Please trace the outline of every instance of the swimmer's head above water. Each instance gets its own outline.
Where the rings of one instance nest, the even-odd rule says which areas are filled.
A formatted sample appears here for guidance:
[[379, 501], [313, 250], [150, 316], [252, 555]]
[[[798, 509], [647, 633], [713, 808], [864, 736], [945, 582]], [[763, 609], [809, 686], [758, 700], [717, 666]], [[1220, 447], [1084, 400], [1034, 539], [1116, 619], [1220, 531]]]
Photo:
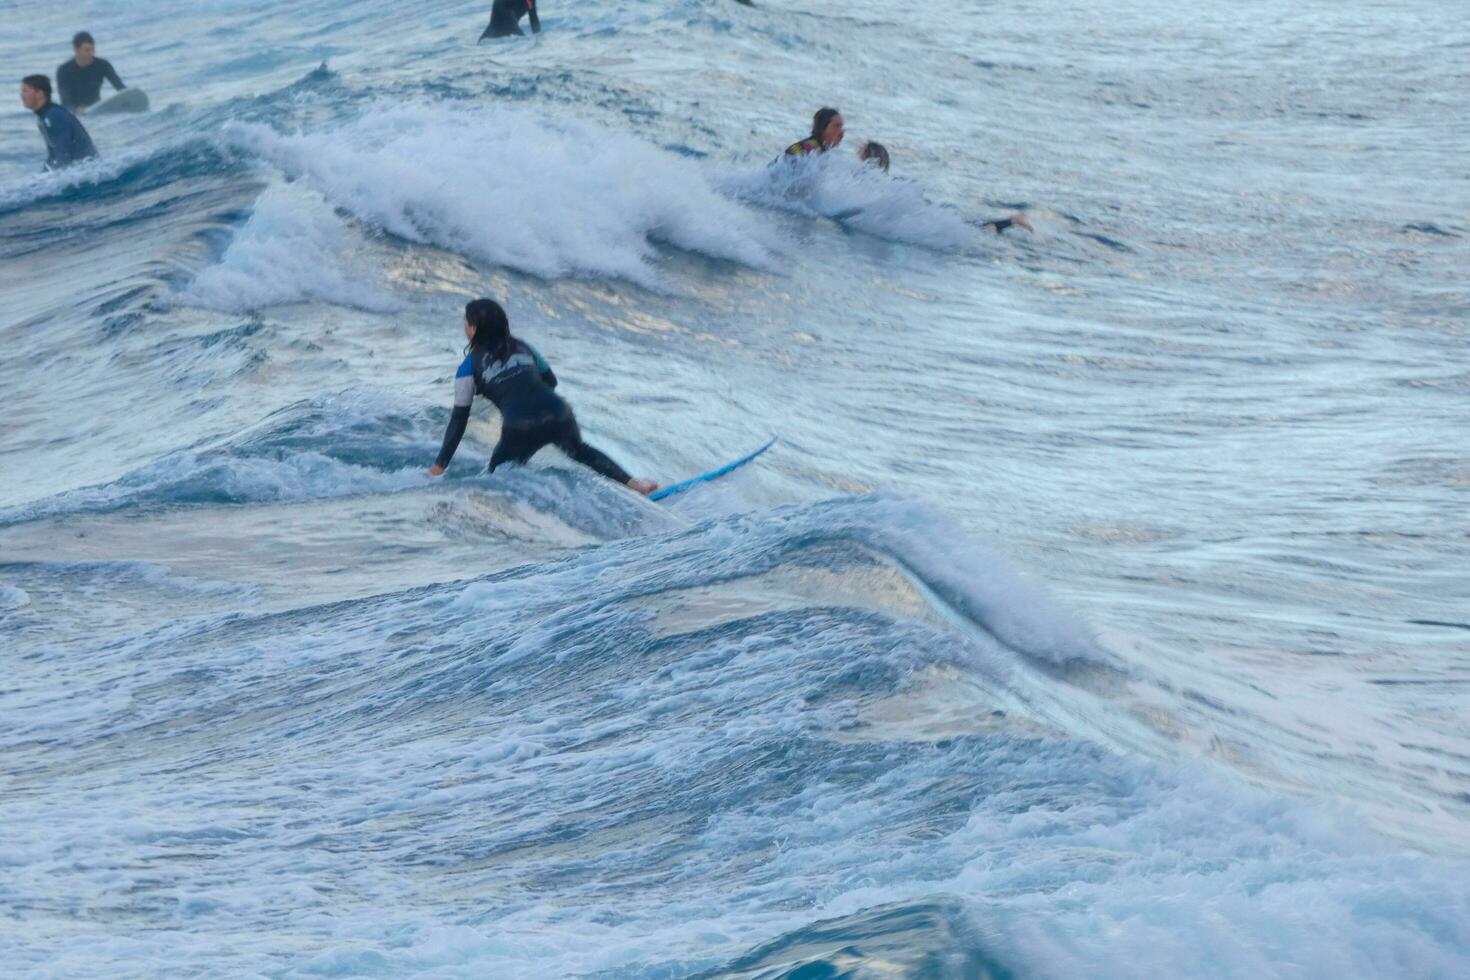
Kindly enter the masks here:
[[857, 155], [860, 160], [878, 164], [885, 173], [889, 171], [890, 163], [889, 153], [883, 145], [874, 141], [869, 141], [859, 148]]
[[50, 100], [52, 92], [51, 84], [49, 78], [44, 75], [30, 75], [21, 80], [21, 101], [26, 108], [34, 112], [38, 112], [45, 107]]
[[76, 62], [79, 67], [86, 68], [95, 60], [95, 41], [92, 35], [86, 31], [76, 33], [72, 41]]
[[823, 107], [814, 114], [812, 127], [811, 138], [818, 140], [824, 150], [829, 150], [841, 143], [845, 134], [843, 117], [837, 108]]

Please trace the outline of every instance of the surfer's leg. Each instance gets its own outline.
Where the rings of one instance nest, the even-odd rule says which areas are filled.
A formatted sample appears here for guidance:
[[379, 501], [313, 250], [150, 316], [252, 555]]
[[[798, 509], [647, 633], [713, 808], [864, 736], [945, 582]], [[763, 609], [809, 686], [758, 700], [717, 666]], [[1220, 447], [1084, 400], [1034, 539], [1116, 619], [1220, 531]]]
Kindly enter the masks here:
[[565, 439], [557, 442], [557, 446], [572, 459], [619, 483], [628, 484], [633, 478], [605, 454], [584, 442], [578, 436], [573, 439]]
[[540, 436], [537, 426], [511, 426], [503, 425], [501, 436], [492, 454], [488, 467], [487, 472], [493, 472], [502, 464], [509, 462], [525, 464], [548, 440]]
[[657, 489], [657, 485], [648, 481], [636, 480], [605, 454], [583, 441], [575, 419], [568, 419], [555, 442], [557, 446], [572, 459], [615, 481], [645, 494]]

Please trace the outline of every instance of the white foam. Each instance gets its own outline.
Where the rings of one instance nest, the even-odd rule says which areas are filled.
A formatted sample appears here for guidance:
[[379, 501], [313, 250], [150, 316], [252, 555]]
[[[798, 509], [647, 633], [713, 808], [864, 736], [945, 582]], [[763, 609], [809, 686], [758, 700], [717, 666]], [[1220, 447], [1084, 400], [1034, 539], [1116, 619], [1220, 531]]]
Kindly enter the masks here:
[[[1446, 976], [1462, 973], [1467, 900], [1457, 867], [1394, 853], [1339, 813], [1023, 730], [908, 741], [899, 732], [862, 744], [840, 737], [868, 696], [902, 689], [885, 668], [971, 661], [962, 638], [823, 605], [725, 628], [690, 628], [679, 648], [642, 636], [643, 597], [676, 586], [749, 577], [784, 547], [832, 536], [882, 543], [879, 530], [936, 540], [934, 561], [959, 559], [956, 577], [982, 559], [917, 505], [869, 498], [611, 545], [507, 576], [266, 617], [182, 623], [30, 667], [37, 694], [0, 713], [0, 737], [18, 742], [46, 779], [38, 792], [8, 796], [0, 899], [90, 902], [88, 909], [127, 907], [168, 943], [136, 949], [107, 919], [29, 916], [27, 946], [1, 950], [26, 967], [102, 974], [110, 963], [144, 962], [152, 974], [184, 971], [206, 942], [233, 973], [429, 976], [683, 975], [717, 967], [785, 933], [880, 904], [954, 896], [974, 915], [977, 946], [1019, 974]], [[74, 740], [75, 755], [37, 738]]]
[[321, 192], [331, 203], [410, 241], [431, 243], [481, 261], [549, 278], [614, 276], [658, 288], [657, 243], [758, 267], [771, 265], [771, 239], [751, 213], [714, 190], [694, 163], [627, 136], [591, 125], [508, 109], [423, 105], [376, 110], [332, 130], [286, 136], [260, 124], [233, 124], [224, 137], [231, 146], [260, 157]]
[[977, 229], [952, 207], [930, 201], [918, 182], [890, 175], [844, 151], [834, 151], [819, 157], [782, 161], [756, 171], [728, 171], [720, 178], [720, 186], [734, 196], [768, 207], [831, 218], [840, 218], [847, 226], [878, 237], [948, 250], [971, 250], [978, 244]]
[[910, 499], [875, 494], [820, 517], [826, 533], [850, 535], [886, 553], [904, 565], [944, 601], [988, 631], [1009, 648], [1028, 657], [1057, 664], [1084, 662], [1116, 666], [1119, 660], [1098, 643], [1089, 627], [1076, 615], [1051, 596], [1044, 583], [1026, 577], [998, 553], [978, 543], [942, 513]]
[[178, 302], [226, 312], [240, 312], [281, 304], [315, 300], [372, 311], [391, 312], [400, 306], [388, 292], [359, 276], [350, 275], [344, 268], [351, 242], [348, 230], [321, 194], [295, 184], [269, 186], [257, 199], [252, 214], [226, 250], [219, 264], [205, 269], [178, 297]]
[[[112, 152], [62, 168], [29, 175], [0, 186], [0, 210], [28, 206], [40, 200], [62, 195], [76, 187], [102, 184], [115, 179], [130, 167], [157, 156], [157, 150]], [[44, 147], [37, 141], [38, 158], [44, 155]]]

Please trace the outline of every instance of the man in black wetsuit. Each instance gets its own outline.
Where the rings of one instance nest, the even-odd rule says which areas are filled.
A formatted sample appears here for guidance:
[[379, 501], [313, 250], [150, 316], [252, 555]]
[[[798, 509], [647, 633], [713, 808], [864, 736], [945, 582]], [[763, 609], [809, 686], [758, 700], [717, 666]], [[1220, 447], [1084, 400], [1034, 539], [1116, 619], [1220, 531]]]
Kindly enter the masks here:
[[37, 115], [39, 128], [48, 149], [46, 170], [59, 169], [98, 155], [95, 147], [87, 131], [69, 110], [52, 102], [50, 80], [44, 75], [31, 75], [23, 79], [21, 85], [21, 99], [23, 104]]
[[56, 73], [56, 84], [61, 105], [75, 112], [82, 112], [99, 101], [104, 80], [110, 82], [115, 89], [121, 91], [126, 87], [109, 61], [95, 56], [95, 41], [89, 33], [83, 31], [75, 35], [73, 42], [75, 57], [59, 66]]
[[519, 25], [520, 19], [528, 14], [533, 33], [539, 33], [540, 29], [539, 20], [534, 0], [494, 0], [490, 21], [480, 39], [524, 34]]

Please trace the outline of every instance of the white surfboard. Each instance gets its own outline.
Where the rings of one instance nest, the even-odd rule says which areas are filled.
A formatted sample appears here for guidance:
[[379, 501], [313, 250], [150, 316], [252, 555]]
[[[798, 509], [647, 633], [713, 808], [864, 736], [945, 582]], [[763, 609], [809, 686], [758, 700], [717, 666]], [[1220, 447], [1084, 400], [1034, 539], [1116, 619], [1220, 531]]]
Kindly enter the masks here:
[[120, 113], [134, 113], [145, 112], [149, 110], [149, 99], [145, 92], [136, 88], [127, 88], [118, 92], [111, 97], [93, 106], [87, 110], [87, 115], [94, 115]]

